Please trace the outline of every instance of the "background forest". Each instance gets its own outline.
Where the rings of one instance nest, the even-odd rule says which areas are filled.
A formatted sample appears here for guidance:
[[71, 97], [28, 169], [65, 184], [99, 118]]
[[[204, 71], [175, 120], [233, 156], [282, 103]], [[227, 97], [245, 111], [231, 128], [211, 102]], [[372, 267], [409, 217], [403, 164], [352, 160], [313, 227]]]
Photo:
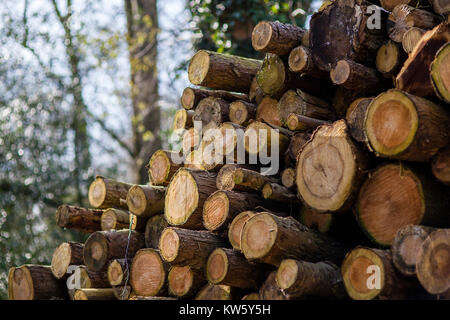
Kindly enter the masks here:
[[0, 299], [7, 299], [7, 272], [10, 266], [31, 262], [45, 265], [59, 243], [66, 241], [85, 241], [84, 236], [69, 230], [62, 232], [54, 221], [55, 210], [62, 203], [87, 206], [87, 189], [94, 176], [98, 174], [137, 183], [146, 183], [148, 179], [145, 167], [151, 154], [160, 147], [169, 148], [168, 139], [172, 116], [179, 105], [179, 96], [188, 83], [185, 73], [188, 61], [196, 49], [203, 49], [261, 58], [252, 48], [250, 36], [253, 28], [260, 20], [274, 20], [304, 26], [312, 10], [320, 5], [320, 1], [304, 0], [277, 1], [265, 0], [161, 0], [3, 0], [0, 5], [0, 278]]

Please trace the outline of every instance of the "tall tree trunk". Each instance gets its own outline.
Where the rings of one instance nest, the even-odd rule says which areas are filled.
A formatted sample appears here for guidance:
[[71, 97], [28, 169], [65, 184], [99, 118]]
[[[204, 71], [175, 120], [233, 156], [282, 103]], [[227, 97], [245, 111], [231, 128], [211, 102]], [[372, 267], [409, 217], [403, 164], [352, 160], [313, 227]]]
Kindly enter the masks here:
[[133, 117], [132, 121], [133, 135], [134, 157], [135, 165], [133, 166], [135, 183], [143, 184], [146, 183], [148, 178], [146, 166], [151, 154], [156, 150], [161, 148], [161, 140], [159, 136], [160, 116], [160, 110], [158, 104], [159, 97], [158, 92], [157, 57], [157, 39], [158, 27], [157, 4], [157, 0], [125, 0], [125, 6], [127, 21], [129, 53], [129, 57], [131, 70], [131, 92], [133, 111]]

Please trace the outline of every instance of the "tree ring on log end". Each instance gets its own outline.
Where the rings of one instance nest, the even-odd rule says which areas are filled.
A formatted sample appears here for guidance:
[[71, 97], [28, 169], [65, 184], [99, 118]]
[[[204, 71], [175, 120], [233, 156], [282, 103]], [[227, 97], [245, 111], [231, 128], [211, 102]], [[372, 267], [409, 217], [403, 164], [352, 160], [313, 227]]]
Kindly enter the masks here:
[[85, 265], [90, 267], [94, 271], [100, 271], [104, 266], [107, 260], [108, 245], [105, 237], [101, 232], [96, 232], [90, 235], [85, 244], [83, 253]]
[[278, 285], [281, 289], [287, 289], [291, 287], [295, 282], [297, 278], [298, 270], [298, 266], [296, 261], [292, 259], [286, 259], [281, 262], [281, 263], [277, 271], [276, 277], [276, 281]]
[[27, 267], [23, 266], [18, 268], [11, 268], [8, 279], [9, 287], [8, 292], [9, 290], [9, 300], [33, 300], [34, 296], [34, 291], [33, 280], [29, 271]]
[[103, 212], [103, 213], [101, 217], [101, 227], [103, 231], [116, 229], [117, 223], [116, 215], [113, 208], [112, 210], [111, 208]]
[[271, 26], [268, 22], [264, 21], [257, 23], [252, 32], [252, 44], [253, 48], [257, 51], [263, 51], [271, 41], [272, 37], [273, 30]]
[[418, 115], [415, 107], [412, 101], [404, 94], [401, 91], [391, 90], [377, 96], [369, 105], [366, 117], [365, 126], [366, 134], [370, 144], [376, 152], [384, 156], [389, 156], [398, 155], [407, 149], [414, 139], [418, 126]]
[[122, 268], [122, 267], [118, 261], [114, 260], [113, 260], [108, 267], [107, 274], [108, 280], [112, 286], [120, 285], [124, 279], [123, 280], [124, 272]]
[[197, 85], [201, 85], [207, 75], [209, 70], [210, 58], [208, 52], [200, 50], [193, 56], [190, 62], [188, 69], [188, 74], [189, 80], [192, 84]]
[[278, 232], [278, 226], [271, 216], [267, 214], [257, 214], [246, 222], [243, 228], [241, 239], [241, 245], [242, 251], [247, 259], [251, 260], [263, 257], [270, 251], [276, 240]]
[[106, 185], [103, 179], [103, 177], [96, 177], [96, 178], [91, 184], [89, 188], [88, 196], [90, 204], [95, 208], [99, 208], [103, 203], [105, 201], [106, 195]]
[[171, 293], [177, 296], [181, 297], [187, 294], [192, 287], [194, 280], [194, 276], [190, 266], [172, 266], [168, 274], [168, 283]]
[[273, 54], [268, 53], [263, 62], [262, 66], [260, 70], [256, 75], [257, 82], [258, 84], [265, 94], [277, 96], [275, 95], [279, 94], [283, 90], [285, 86], [286, 74], [286, 69], [284, 63], [281, 58]]
[[228, 259], [226, 253], [220, 248], [216, 248], [210, 255], [208, 259], [206, 269], [207, 267], [207, 272], [206, 272], [208, 280], [209, 281], [214, 284], [220, 283], [226, 277], [228, 270]]
[[243, 228], [245, 224], [250, 218], [254, 216], [254, 212], [252, 211], [244, 211], [237, 215], [233, 220], [228, 230], [228, 238], [232, 246], [235, 250], [241, 250], [241, 237]]
[[170, 228], [166, 228], [162, 233], [160, 238], [159, 245], [160, 252], [162, 257], [165, 261], [170, 262], [174, 261], [178, 255], [179, 245], [180, 240], [178, 235], [175, 231]]
[[193, 89], [191, 88], [185, 88], [183, 91], [181, 99], [181, 103], [184, 108], [189, 110], [193, 108], [195, 100], [195, 94]]
[[302, 71], [304, 70], [307, 64], [307, 60], [308, 54], [306, 51], [304, 47], [300, 46], [295, 48], [291, 51], [291, 52], [289, 56], [288, 63], [289, 67], [293, 72], [297, 72]]
[[167, 190], [165, 201], [165, 217], [169, 224], [174, 225], [183, 225], [197, 208], [199, 199], [198, 189], [196, 181], [187, 169], [181, 168], [175, 173]]
[[330, 75], [331, 79], [332, 79], [334, 84], [339, 85], [344, 84], [348, 79], [350, 75], [351, 70], [349, 65], [347, 61], [343, 60], [339, 60], [341, 61], [338, 61], [335, 67], [331, 70]]
[[[385, 282], [385, 278], [384, 265], [381, 259], [371, 250], [364, 248], [358, 248], [351, 251], [345, 258], [342, 265], [342, 273], [345, 286], [347, 292], [352, 299], [359, 300], [369, 300], [375, 298], [383, 289]], [[369, 288], [368, 284], [373, 282], [368, 281], [370, 276], [373, 275], [374, 271], [368, 268], [372, 266], [376, 266], [379, 268], [380, 284], [379, 289], [375, 288]]]
[[430, 75], [432, 83], [440, 98], [450, 104], [450, 43], [446, 43], [437, 53], [435, 59], [431, 65], [430, 70]]
[[359, 194], [356, 209], [356, 213], [358, 221], [367, 234], [377, 243], [383, 245], [390, 245], [393, 241], [397, 232], [403, 227], [409, 224], [419, 224], [425, 212], [425, 202], [421, 183], [414, 173], [408, 169], [396, 164], [388, 164], [382, 166], [375, 170], [372, 174], [364, 183]]
[[57, 279], [61, 279], [66, 273], [71, 261], [71, 248], [69, 243], [62, 243], [62, 244], [58, 246], [53, 255], [51, 265], [51, 269], [53, 274]]
[[209, 197], [205, 203], [203, 211], [203, 223], [205, 228], [212, 231], [217, 229], [222, 226], [226, 219], [228, 215], [229, 211], [229, 200], [227, 194], [224, 192], [219, 190], [214, 193]]
[[142, 249], [138, 251], [133, 259], [131, 266], [131, 277], [130, 282], [134, 291], [137, 295], [148, 296], [153, 296], [157, 294], [164, 284], [165, 278], [165, 272], [164, 267], [158, 252], [153, 249]]
[[170, 167], [170, 160], [164, 150], [159, 150], [153, 154], [150, 160], [149, 165], [149, 173], [150, 179], [153, 184], [161, 184], [167, 181], [169, 175]]

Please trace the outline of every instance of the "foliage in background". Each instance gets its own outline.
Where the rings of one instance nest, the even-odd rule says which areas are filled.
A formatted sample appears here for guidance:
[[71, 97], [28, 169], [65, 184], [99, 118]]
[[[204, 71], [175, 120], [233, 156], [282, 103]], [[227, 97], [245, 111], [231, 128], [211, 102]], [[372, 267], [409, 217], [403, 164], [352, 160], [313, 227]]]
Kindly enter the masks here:
[[192, 15], [192, 19], [195, 27], [196, 40], [194, 44], [196, 49], [204, 49], [250, 57], [262, 57], [259, 53], [255, 52], [251, 44], [251, 33], [254, 27], [258, 22], [266, 20], [273, 21], [277, 20], [281, 22], [288, 23], [303, 27], [310, 9], [312, 0], [295, 0], [283, 1], [261, 0], [192, 0], [188, 2], [188, 7]]

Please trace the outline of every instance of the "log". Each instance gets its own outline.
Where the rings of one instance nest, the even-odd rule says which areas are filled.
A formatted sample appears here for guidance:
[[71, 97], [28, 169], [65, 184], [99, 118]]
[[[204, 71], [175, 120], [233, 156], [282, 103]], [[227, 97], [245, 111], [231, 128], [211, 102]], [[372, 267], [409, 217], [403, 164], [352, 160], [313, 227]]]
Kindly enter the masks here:
[[135, 294], [139, 296], [163, 296], [167, 294], [167, 274], [169, 266], [162, 260], [158, 250], [148, 248], [138, 250], [131, 263], [130, 276], [130, 284]]
[[348, 125], [348, 129], [353, 139], [359, 142], [363, 143], [367, 143], [367, 137], [365, 133], [364, 123], [368, 108], [370, 103], [372, 102], [373, 98], [359, 98], [352, 103], [347, 110], [346, 116], [345, 118]]
[[449, 73], [450, 67], [450, 43], [445, 44], [447, 45], [442, 46], [437, 53], [430, 67], [430, 74], [431, 82], [433, 86], [436, 96], [447, 103], [450, 103], [450, 77]]
[[318, 127], [325, 124], [329, 124], [329, 122], [309, 117], [305, 116], [295, 113], [291, 113], [287, 118], [287, 127], [292, 131], [301, 131], [312, 130]]
[[[244, 210], [249, 210], [259, 206], [269, 209], [286, 212], [290, 212], [289, 208], [290, 208], [289, 204], [273, 202], [265, 200], [255, 193], [250, 193], [222, 190], [218, 190], [210, 195], [205, 202], [203, 209], [203, 225], [207, 230], [214, 231], [221, 231], [227, 228], [232, 219]], [[291, 198], [290, 202], [294, 202]]]
[[[373, 65], [375, 56], [377, 49], [386, 41], [386, 35], [385, 31], [388, 14], [388, 12], [379, 7], [373, 7], [368, 3], [364, 1], [344, 0], [339, 0], [331, 3], [320, 10], [311, 17], [310, 24], [310, 39], [311, 51], [313, 55], [315, 64], [321, 69], [329, 72], [334, 65], [340, 60], [347, 59], [369, 66]], [[376, 21], [371, 17], [375, 12], [379, 13], [379, 26], [375, 26]]]
[[101, 227], [102, 231], [116, 230], [127, 229], [130, 227], [130, 221], [131, 217], [129, 213], [122, 210], [115, 209], [113, 208], [109, 208], [104, 211], [101, 217]]
[[313, 263], [291, 259], [284, 259], [281, 263], [276, 273], [276, 284], [282, 289], [284, 294], [289, 300], [311, 298], [327, 298], [342, 299], [346, 297], [345, 291], [339, 267], [329, 262], [321, 262]]
[[296, 177], [295, 169], [293, 168], [287, 168], [282, 171], [281, 178], [282, 185], [289, 189], [291, 189], [295, 187], [295, 175]]
[[168, 276], [168, 283], [169, 293], [176, 296], [180, 298], [191, 298], [197, 293], [199, 289], [203, 287], [207, 283], [203, 269], [194, 269], [189, 266], [174, 266], [170, 268]]
[[302, 46], [298, 46], [290, 52], [288, 61], [289, 69], [293, 72], [302, 74], [306, 74], [309, 76], [320, 79], [329, 79], [329, 74], [324, 71], [319, 69], [314, 62], [313, 56], [310, 49], [306, 47]]
[[76, 278], [71, 281], [75, 281], [75, 284], [79, 284], [79, 288], [110, 288], [111, 286], [109, 282], [107, 273], [103, 271], [93, 271], [88, 269], [84, 266], [80, 265], [81, 266], [77, 266], [74, 272]]
[[449, 226], [448, 209], [450, 202], [450, 197], [442, 190], [442, 186], [431, 178], [417, 170], [411, 170], [403, 164], [386, 163], [371, 173], [361, 188], [355, 208], [355, 212], [359, 223], [365, 232], [373, 242], [386, 246], [391, 245], [398, 231], [408, 224], [420, 224], [428, 226]]
[[59, 227], [71, 229], [79, 231], [83, 233], [91, 233], [101, 230], [101, 218], [103, 210], [90, 209], [66, 205], [62, 205], [57, 208], [56, 214], [56, 222]]
[[430, 0], [431, 5], [432, 4], [434, 12], [441, 15], [445, 15], [448, 17], [450, 13], [450, 3], [444, 0]]
[[114, 208], [127, 210], [128, 208], [125, 201], [128, 191], [132, 185], [123, 182], [119, 182], [114, 180], [105, 178], [101, 176], [97, 176], [90, 186], [88, 195], [89, 197], [89, 202], [92, 207], [101, 209]]
[[265, 96], [258, 105], [255, 117], [255, 120], [265, 122], [277, 126], [281, 126], [280, 117], [278, 107], [278, 100], [274, 99], [269, 96]]
[[129, 272], [131, 264], [131, 259], [114, 259], [109, 263], [107, 271], [107, 277], [109, 282], [111, 286], [123, 286], [129, 283]]
[[205, 131], [210, 128], [216, 128], [220, 126], [220, 124], [226, 121], [229, 121], [229, 110], [230, 106], [228, 102], [219, 98], [209, 97], [204, 99], [200, 102], [195, 110], [194, 121], [201, 121], [204, 132]]
[[216, 285], [221, 284], [243, 289], [258, 288], [262, 282], [264, 274], [262, 268], [252, 263], [248, 262], [242, 254], [231, 249], [221, 248], [217, 248], [209, 256], [206, 267], [206, 276], [209, 282]]
[[342, 275], [346, 290], [349, 296], [355, 300], [390, 299], [404, 299], [408, 297], [410, 292], [413, 288], [417, 287], [417, 283], [412, 278], [408, 278], [400, 274], [395, 268], [392, 262], [392, 257], [390, 251], [363, 247], [357, 247], [349, 252], [346, 256], [341, 266]]
[[246, 222], [252, 217], [258, 213], [254, 211], [244, 211], [237, 215], [232, 221], [228, 229], [228, 239], [234, 250], [241, 251], [241, 239], [242, 231]]
[[[289, 203], [293, 207], [297, 207], [299, 201], [295, 194], [291, 192], [285, 187], [276, 183], [270, 182], [266, 182], [263, 186], [261, 190], [263, 198], [266, 199], [280, 202], [281, 203]], [[282, 209], [278, 203], [278, 211], [287, 211]], [[270, 207], [264, 206], [268, 209]]]
[[254, 104], [246, 102], [242, 100], [237, 100], [230, 104], [229, 113], [229, 117], [230, 121], [234, 123], [239, 125], [246, 126], [251, 120], [255, 118], [256, 112], [256, 107]]
[[429, 96], [434, 95], [434, 91], [429, 74], [430, 66], [435, 57], [438, 50], [445, 44], [450, 41], [450, 23], [446, 22], [439, 25], [424, 34], [413, 51], [405, 62], [396, 79], [396, 88], [418, 96]]
[[442, 296], [447, 299], [450, 298], [450, 279], [449, 275], [450, 265], [450, 229], [441, 229], [433, 232], [425, 239], [418, 253], [416, 268], [417, 276], [421, 284], [429, 293]]
[[273, 265], [278, 266], [284, 258], [292, 258], [313, 262], [317, 262], [327, 260], [339, 264], [342, 260], [347, 250], [346, 246], [341, 244], [330, 238], [301, 224], [291, 217], [279, 217], [264, 211], [252, 217], [245, 224], [241, 236], [241, 245], [242, 251], [246, 258], [251, 261], [256, 261]]
[[420, 3], [420, 0], [380, 0], [380, 3], [382, 7], [388, 11], [390, 11], [392, 12], [395, 7], [401, 4], [406, 4], [413, 7]]
[[153, 301], [170, 300], [177, 300], [177, 298], [171, 297], [164, 297], [146, 296], [148, 297], [142, 296], [134, 296], [132, 297], [131, 297], [127, 300], [149, 300]]
[[172, 128], [173, 132], [177, 132], [177, 130], [181, 130], [192, 127], [193, 125], [193, 121], [194, 111], [192, 110], [180, 109], [181, 110], [177, 110], [174, 116]]
[[68, 297], [64, 281], [56, 279], [53, 275], [50, 266], [34, 265], [28, 264], [30, 265], [23, 265], [19, 267], [13, 267], [9, 269], [8, 278], [8, 296], [9, 300], [37, 300], [60, 299], [67, 299]]
[[252, 59], [246, 58], [204, 50], [200, 50], [194, 55], [189, 64], [188, 71], [189, 80], [192, 84], [206, 87], [214, 89], [219, 89], [244, 93], [248, 93], [250, 88], [251, 84], [253, 78], [261, 67], [261, 61]]
[[292, 136], [287, 152], [291, 160], [295, 162], [297, 159], [299, 153], [308, 141], [309, 141], [311, 137], [311, 133], [305, 132], [298, 132]]
[[[110, 231], [98, 231], [91, 234], [85, 243], [83, 253], [84, 259], [84, 263], [88, 268], [89, 270], [96, 271], [105, 271], [107, 267], [107, 262], [112, 259], [125, 258], [126, 251], [128, 253], [128, 257], [132, 257], [140, 248], [144, 247], [144, 236], [136, 231], [124, 230], [116, 231], [115, 229]], [[130, 239], [128, 240], [129, 235], [130, 235]]]
[[234, 163], [242, 163], [243, 167], [247, 166], [250, 167], [250, 165], [245, 165], [246, 159], [244, 154], [243, 135], [244, 137], [245, 128], [241, 126], [231, 122], [225, 122], [220, 126], [219, 131], [215, 139], [220, 139], [217, 141], [213, 141], [216, 143], [215, 148], [215, 152], [219, 158], [219, 160], [222, 160], [220, 164], [233, 162]]
[[274, 177], [263, 175], [256, 171], [243, 168], [236, 165], [229, 164], [231, 165], [224, 165], [219, 172], [216, 179], [216, 185], [217, 189], [222, 190], [230, 191], [232, 190], [250, 192], [260, 192], [263, 186], [267, 182], [277, 182], [278, 180]]
[[418, 253], [428, 235], [435, 230], [434, 228], [417, 225], [407, 225], [398, 231], [393, 241], [391, 249], [393, 262], [397, 270], [405, 276], [416, 276], [416, 265]]
[[400, 45], [396, 43], [391, 40], [389, 40], [378, 49], [376, 59], [376, 69], [386, 78], [392, 78], [396, 76], [402, 67], [405, 60], [407, 56], [400, 46]]
[[251, 155], [259, 155], [259, 157], [272, 156], [272, 153], [282, 155], [286, 150], [288, 146], [289, 142], [289, 136], [281, 132], [277, 129], [273, 129], [272, 127], [265, 123], [257, 121], [253, 121], [246, 129], [244, 135], [244, 142], [245, 150]]
[[280, 55], [288, 55], [291, 51], [293, 49], [301, 43], [306, 31], [303, 29], [294, 25], [286, 24], [276, 21], [262, 21], [255, 26], [252, 33], [252, 45], [255, 50], [258, 51]]
[[183, 90], [181, 98], [181, 104], [184, 109], [188, 110], [195, 109], [200, 101], [207, 97], [211, 97], [220, 98], [229, 102], [232, 102], [237, 100], [241, 100], [249, 102], [249, 98], [247, 94], [240, 93], [230, 92], [223, 90], [211, 90], [200, 88], [192, 88], [188, 87]]
[[450, 121], [449, 113], [442, 107], [430, 101], [396, 89], [392, 89], [379, 95], [370, 103], [365, 120], [365, 133], [368, 139], [369, 147], [375, 152], [377, 156], [386, 157], [402, 160], [425, 162], [429, 160], [439, 149], [446, 145], [449, 140], [449, 133], [447, 129]]
[[259, 86], [265, 94], [277, 99], [281, 97], [287, 90], [297, 88], [312, 94], [318, 94], [326, 95], [327, 93], [332, 91], [332, 89], [328, 82], [322, 81], [321, 80], [297, 73], [289, 71], [289, 67], [285, 61], [277, 55], [271, 54], [266, 54], [261, 68], [256, 75], [256, 78]]
[[207, 284], [199, 291], [194, 300], [233, 300], [232, 289], [231, 287], [224, 285], [219, 285]]
[[[140, 218], [148, 218], [161, 213], [164, 211], [164, 205], [166, 188], [162, 187], [145, 185], [133, 185], [129, 190], [126, 199], [129, 210], [135, 215]], [[155, 167], [158, 166], [154, 164], [150, 166], [150, 170], [156, 171]]]
[[244, 296], [241, 300], [260, 300], [259, 295], [259, 293], [255, 292], [251, 293], [250, 293]]
[[450, 185], [450, 146], [447, 146], [439, 151], [434, 157], [431, 165], [432, 167], [432, 172], [435, 178], [439, 180], [441, 182], [445, 184]]
[[206, 172], [189, 170], [191, 169], [180, 168], [172, 178], [171, 182], [168, 187], [165, 199], [165, 210], [164, 214], [165, 218], [170, 225], [179, 226], [190, 229], [202, 229], [202, 215], [204, 202], [210, 194], [217, 190], [216, 185], [216, 180], [217, 174]]
[[331, 69], [330, 74], [331, 79], [334, 84], [342, 86], [347, 89], [365, 92], [366, 93], [376, 93], [382, 91], [387, 86], [383, 78], [376, 70], [347, 59], [348, 60], [339, 60], [333, 68]]
[[198, 231], [173, 227], [168, 227], [162, 233], [159, 244], [159, 249], [163, 260], [173, 265], [184, 266], [188, 265], [195, 269], [204, 268], [210, 254], [215, 248], [225, 246], [225, 242], [220, 236], [208, 231]]
[[261, 287], [259, 291], [259, 296], [260, 300], [288, 300], [281, 289], [278, 285], [276, 281], [276, 271], [272, 271], [268, 276]]
[[118, 300], [130, 300], [130, 299], [132, 296], [132, 290], [131, 286], [127, 285], [129, 286], [115, 286], [112, 288], [114, 293], [115, 298]]
[[187, 155], [184, 161], [184, 168], [186, 168], [195, 171], [206, 171], [206, 169], [204, 166], [205, 162], [203, 160], [203, 140], [199, 148], [194, 150]]
[[442, 18], [428, 11], [424, 10], [405, 4], [398, 4], [392, 11], [392, 13], [389, 18], [389, 21], [392, 22], [388, 28], [389, 38], [397, 43], [401, 43], [405, 32], [412, 27], [416, 27], [427, 30], [434, 28], [438, 24], [442, 22]]
[[348, 128], [344, 120], [339, 120], [332, 124], [319, 127], [313, 134], [312, 138], [303, 148], [298, 157], [296, 169], [296, 183], [299, 196], [306, 205], [320, 212], [344, 212], [348, 210], [355, 200], [357, 193], [365, 175], [365, 170], [367, 166], [367, 160], [365, 154], [351, 139], [348, 132]]
[[352, 102], [359, 98], [365, 97], [365, 93], [358, 91], [347, 89], [341, 86], [338, 86], [338, 87], [332, 101], [332, 105], [335, 111], [340, 118], [346, 117], [345, 116], [346, 112], [348, 108]]
[[280, 114], [280, 118], [283, 125], [287, 126], [288, 118], [291, 113], [295, 113], [299, 115], [317, 119], [324, 120], [334, 119], [334, 115], [330, 108], [329, 103], [319, 98], [310, 95], [300, 90], [289, 90], [282, 96], [278, 104]]
[[89, 288], [89, 289], [77, 289], [74, 295], [74, 300], [116, 300], [116, 297], [112, 288], [108, 288], [100, 289]]
[[66, 278], [68, 274], [68, 270], [70, 265], [83, 265], [83, 244], [75, 242], [65, 242], [58, 246], [55, 250], [52, 257], [51, 266], [51, 271], [55, 278], [59, 279]]
[[255, 76], [252, 81], [252, 82], [249, 93], [249, 100], [254, 103], [259, 104], [265, 95], [263, 91], [260, 87]]
[[145, 243], [147, 248], [151, 248], [158, 249], [159, 241], [162, 232], [165, 228], [169, 226], [163, 215], [161, 214], [162, 215], [157, 215], [150, 218], [147, 222], [145, 232]]
[[420, 28], [414, 27], [410, 27], [403, 35], [402, 42], [402, 46], [404, 50], [407, 54], [410, 54], [414, 49], [417, 44], [420, 40], [423, 35], [425, 34], [426, 30]]
[[[191, 151], [197, 148], [200, 143], [201, 139], [201, 133], [195, 128], [190, 128], [184, 132], [182, 139], [182, 146], [183, 154], [184, 156], [188, 155]], [[166, 184], [169, 182], [169, 179], [165, 179], [167, 180], [163, 183]]]

